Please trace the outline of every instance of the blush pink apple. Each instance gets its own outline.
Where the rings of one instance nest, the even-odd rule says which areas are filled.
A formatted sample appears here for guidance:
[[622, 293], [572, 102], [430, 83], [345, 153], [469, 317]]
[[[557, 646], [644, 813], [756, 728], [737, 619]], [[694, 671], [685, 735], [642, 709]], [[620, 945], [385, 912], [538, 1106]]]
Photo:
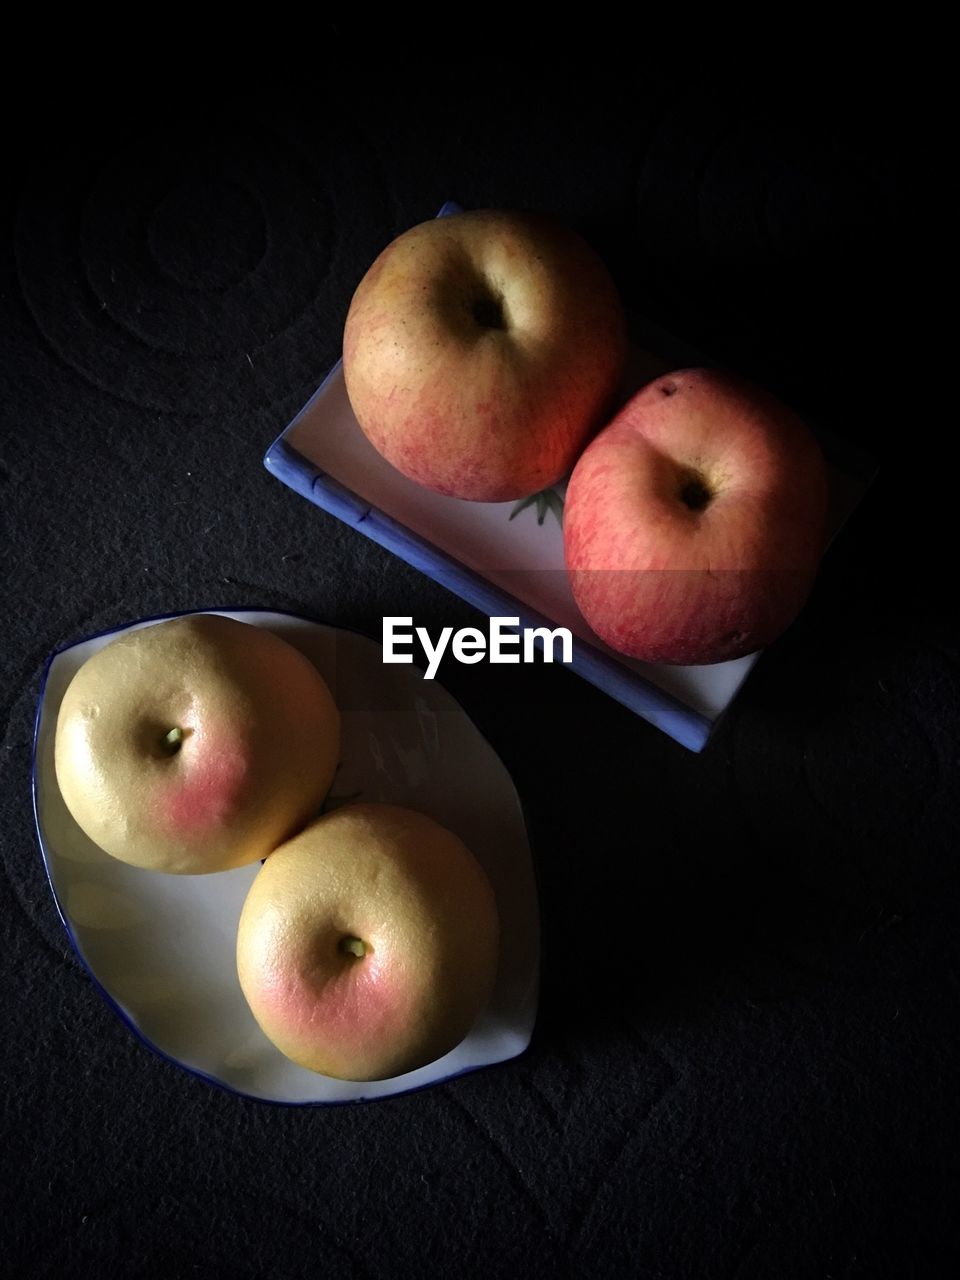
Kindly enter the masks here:
[[574, 597], [586, 621], [601, 639], [621, 653], [650, 662], [705, 664], [736, 658], [767, 645], [791, 623], [809, 594], [824, 546], [827, 493], [825, 466], [818, 444], [800, 418], [769, 394], [735, 376], [704, 369], [687, 369], [661, 376], [634, 396], [586, 449], [570, 477], [564, 513], [565, 557]]
[[537, 492], [564, 477], [609, 408], [623, 369], [626, 352], [625, 322], [617, 289], [599, 257], [576, 232], [545, 217], [515, 212], [471, 211], [432, 220], [403, 233], [380, 254], [356, 289], [345, 325], [343, 367], [349, 400], [360, 426], [375, 448], [406, 477], [441, 493], [471, 500], [504, 501]]
[[108, 854], [134, 865], [168, 872], [197, 873], [228, 869], [260, 859], [320, 810], [339, 757], [339, 714], [320, 674], [298, 650], [263, 628], [215, 615], [192, 615], [125, 632], [87, 660], [69, 685], [59, 711], [55, 743], [55, 773], [66, 806], [83, 831]]
[[356, 804], [323, 817], [274, 852], [257, 875], [241, 914], [237, 946], [238, 975], [243, 993], [264, 1033], [282, 1053], [305, 1068], [336, 1078], [360, 1080], [388, 1079], [430, 1063], [454, 1048], [466, 1036], [491, 995], [498, 962], [498, 925], [494, 893], [480, 864], [457, 837], [423, 814], [386, 804]]

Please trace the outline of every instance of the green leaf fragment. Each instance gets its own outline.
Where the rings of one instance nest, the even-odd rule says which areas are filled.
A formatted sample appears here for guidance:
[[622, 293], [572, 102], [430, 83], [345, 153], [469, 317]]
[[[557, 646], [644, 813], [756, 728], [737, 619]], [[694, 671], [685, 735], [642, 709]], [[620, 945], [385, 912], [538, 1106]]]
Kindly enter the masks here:
[[563, 500], [554, 489], [546, 489], [537, 493], [527, 496], [516, 503], [508, 518], [512, 520], [523, 511], [534, 505], [536, 509], [538, 525], [542, 526], [548, 512], [552, 512], [562, 526], [563, 506]]
[[535, 503], [538, 496], [536, 493], [518, 501], [510, 513], [509, 520], [512, 520], [523, 511]]

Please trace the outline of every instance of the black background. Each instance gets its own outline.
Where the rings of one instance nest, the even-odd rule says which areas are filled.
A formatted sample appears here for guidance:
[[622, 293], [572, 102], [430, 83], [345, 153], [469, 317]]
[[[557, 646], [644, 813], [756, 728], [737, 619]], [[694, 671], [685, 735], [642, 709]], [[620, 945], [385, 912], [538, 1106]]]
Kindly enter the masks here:
[[[812, 67], [802, 80], [675, 77], [662, 64], [594, 82], [574, 76], [507, 77], [493, 60], [428, 77], [409, 67], [369, 94], [349, 63], [308, 90], [201, 98], [173, 73], [158, 95], [41, 95], [8, 119], [0, 255], [0, 491], [3, 565], [0, 1045], [0, 1259], [13, 1274], [215, 1276], [604, 1274], [699, 1278], [941, 1276], [960, 1266], [957, 1203], [958, 638], [951, 607], [950, 481], [937, 462], [942, 412], [928, 408], [938, 379], [912, 356], [920, 323], [912, 289], [924, 245], [912, 215], [937, 204], [938, 173], [917, 180], [913, 123], [895, 86], [880, 73], [850, 86]], [[33, 718], [44, 659], [59, 645], [142, 616], [200, 607], [270, 605], [378, 636], [384, 613], [410, 613], [427, 628], [476, 624], [472, 609], [278, 484], [260, 465], [263, 451], [336, 359], [351, 291], [381, 246], [451, 197], [468, 206], [538, 207], [576, 225], [607, 259], [630, 309], [767, 385], [877, 457], [881, 476], [829, 555], [809, 608], [759, 665], [708, 751], [696, 758], [563, 669], [443, 665], [442, 678], [506, 761], [524, 801], [537, 858], [544, 926], [543, 1001], [534, 1043], [523, 1058], [418, 1094], [368, 1106], [287, 1110], [233, 1098], [156, 1059], [105, 1007], [68, 946], [43, 876], [29, 801]]]

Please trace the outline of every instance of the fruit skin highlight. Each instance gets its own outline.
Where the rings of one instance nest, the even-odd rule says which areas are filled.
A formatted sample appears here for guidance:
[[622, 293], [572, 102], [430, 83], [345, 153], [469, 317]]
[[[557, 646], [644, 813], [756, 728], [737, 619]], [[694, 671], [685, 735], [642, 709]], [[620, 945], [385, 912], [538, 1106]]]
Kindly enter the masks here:
[[498, 919], [494, 893], [484, 870], [459, 838], [423, 814], [390, 804], [355, 804], [326, 815], [275, 851], [259, 872], [244, 904], [238, 932], [237, 963], [241, 988], [262, 1031], [283, 1054], [305, 1068], [335, 1078], [360, 1081], [388, 1079], [415, 1070], [446, 1054], [465, 1038], [492, 994], [498, 962]]
[[685, 369], [661, 376], [638, 392], [586, 448], [568, 483], [564, 514], [564, 551], [574, 599], [593, 631], [616, 651], [648, 662], [706, 664], [738, 658], [770, 643], [792, 622], [812, 588], [824, 546], [827, 503], [826, 468], [817, 442], [802, 420], [773, 396], [740, 378], [708, 369]]
[[261, 859], [320, 810], [339, 759], [340, 717], [328, 687], [314, 666], [295, 648], [266, 629], [221, 616], [204, 614], [171, 619], [123, 633], [85, 662], [67, 688], [59, 711], [55, 742], [55, 773], [66, 806], [83, 831], [108, 854], [137, 867], [193, 875], [233, 868]]
[[363, 432], [383, 457], [410, 479], [442, 494], [476, 501], [499, 502], [523, 497], [552, 485], [568, 473], [581, 449], [609, 412], [626, 359], [626, 324], [617, 288], [599, 256], [575, 231], [544, 216], [510, 211], [477, 210], [434, 219], [405, 231], [377, 257], [354, 293], [344, 330], [343, 371], [350, 404]]

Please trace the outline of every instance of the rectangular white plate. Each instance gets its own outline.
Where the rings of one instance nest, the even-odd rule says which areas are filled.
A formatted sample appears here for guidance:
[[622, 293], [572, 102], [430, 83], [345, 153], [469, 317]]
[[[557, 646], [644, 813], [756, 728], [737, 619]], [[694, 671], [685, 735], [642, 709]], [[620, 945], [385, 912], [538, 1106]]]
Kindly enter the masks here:
[[[510, 518], [516, 504], [467, 502], [433, 493], [402, 476], [375, 451], [363, 434], [351, 410], [339, 361], [304, 407], [268, 450], [263, 461], [270, 472], [310, 501], [348, 523], [492, 617], [519, 617], [521, 627], [564, 626], [573, 634], [573, 670], [690, 749], [700, 752], [760, 655], [708, 666], [679, 666], [641, 663], [610, 650], [588, 627], [574, 602], [564, 565], [562, 534], [558, 518], [550, 511], [540, 524], [533, 506]], [[816, 430], [831, 469], [831, 535], [836, 533], [861, 499], [876, 470], [872, 462], [831, 434]], [[643, 336], [643, 350], [634, 347], [626, 381], [631, 391], [668, 370], [706, 364], [705, 359], [649, 325]], [[437, 214], [442, 217], [458, 211], [459, 206], [449, 201]]]
[[[533, 506], [510, 519], [515, 503], [471, 503], [433, 493], [402, 476], [375, 451], [360, 429], [348, 401], [340, 361], [298, 415], [267, 451], [264, 465], [284, 483], [432, 577], [490, 616], [518, 616], [522, 626], [567, 626], [575, 637], [572, 669], [692, 750], [700, 751], [760, 655], [709, 666], [676, 666], [641, 663], [614, 653], [590, 631], [574, 603], [564, 566], [561, 527], [552, 512], [539, 524]], [[862, 496], [870, 479], [870, 466], [847, 452], [845, 468], [832, 463], [833, 529], [837, 530]], [[838, 444], [820, 435], [828, 457], [837, 457]], [[650, 376], [668, 366], [659, 361], [645, 373]]]

